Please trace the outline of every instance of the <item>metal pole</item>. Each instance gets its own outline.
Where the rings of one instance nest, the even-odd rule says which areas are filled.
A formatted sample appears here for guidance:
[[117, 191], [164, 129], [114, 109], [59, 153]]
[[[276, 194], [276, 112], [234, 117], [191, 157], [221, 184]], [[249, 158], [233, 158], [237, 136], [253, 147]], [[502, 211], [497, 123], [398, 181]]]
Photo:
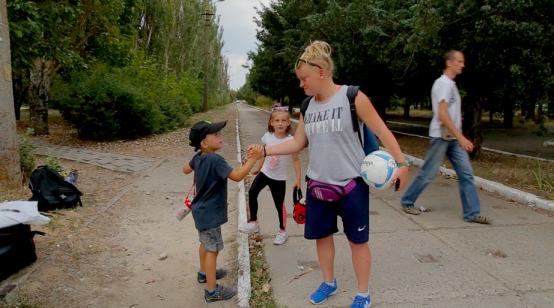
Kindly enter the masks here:
[[203, 112], [207, 112], [209, 108], [208, 101], [208, 72], [209, 50], [209, 38], [210, 16], [212, 15], [209, 10], [209, 1], [206, 1], [208, 6], [205, 14], [201, 14], [205, 16], [204, 43], [204, 63], [203, 67], [204, 77], [204, 82], [203, 105]]
[[22, 182], [19, 155], [19, 149], [14, 106], [14, 101], [12, 83], [12, 75], [10, 46], [9, 29], [7, 13], [7, 0], [0, 0], [0, 66], [2, 71], [0, 77], [0, 175], [0, 185], [8, 187], [18, 187]]

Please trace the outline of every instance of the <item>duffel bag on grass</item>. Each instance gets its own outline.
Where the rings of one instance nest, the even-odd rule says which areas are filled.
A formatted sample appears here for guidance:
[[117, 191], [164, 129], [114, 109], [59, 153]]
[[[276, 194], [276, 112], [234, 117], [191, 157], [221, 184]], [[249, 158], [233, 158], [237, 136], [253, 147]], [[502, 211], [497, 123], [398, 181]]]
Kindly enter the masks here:
[[44, 232], [32, 231], [31, 230], [29, 225], [18, 224], [18, 225], [0, 229], [0, 281], [1, 281], [37, 260], [37, 257], [33, 237], [37, 234], [44, 235]]

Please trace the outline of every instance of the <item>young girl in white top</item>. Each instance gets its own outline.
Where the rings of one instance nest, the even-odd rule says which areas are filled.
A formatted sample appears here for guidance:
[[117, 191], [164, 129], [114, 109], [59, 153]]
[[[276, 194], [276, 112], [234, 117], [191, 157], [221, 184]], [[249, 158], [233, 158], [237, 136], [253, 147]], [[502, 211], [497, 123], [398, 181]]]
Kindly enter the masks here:
[[[279, 220], [279, 230], [273, 244], [278, 245], [284, 244], [288, 237], [286, 230], [286, 225], [287, 213], [284, 200], [286, 192], [287, 168], [291, 155], [276, 155], [271, 157], [260, 159], [259, 167], [252, 172], [256, 177], [251, 186], [249, 193], [249, 199], [250, 219], [248, 224], [243, 227], [240, 231], [246, 233], [250, 233], [259, 232], [259, 225], [257, 220], [258, 206], [258, 194], [267, 186], [269, 186], [277, 211]], [[289, 113], [281, 108], [276, 107], [272, 112], [268, 124], [268, 131], [261, 139], [263, 143], [267, 146], [279, 144], [294, 138], [290, 135], [291, 123]], [[301, 167], [298, 153], [292, 155], [293, 160], [296, 173], [296, 181], [293, 187], [301, 188]]]

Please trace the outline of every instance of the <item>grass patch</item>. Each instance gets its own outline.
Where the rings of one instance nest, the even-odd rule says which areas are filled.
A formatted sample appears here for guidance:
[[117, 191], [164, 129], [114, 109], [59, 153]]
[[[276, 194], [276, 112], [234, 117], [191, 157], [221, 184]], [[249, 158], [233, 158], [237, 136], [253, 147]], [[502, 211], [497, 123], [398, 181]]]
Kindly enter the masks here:
[[[506, 155], [485, 151], [483, 151], [480, 160], [475, 160], [471, 162], [476, 176], [493, 181], [530, 193], [534, 194], [545, 199], [554, 200], [554, 189], [550, 186], [544, 183], [554, 183], [554, 162], [549, 162], [541, 161], [539, 171], [537, 160]], [[424, 159], [426, 155], [429, 141], [422, 138], [403, 136], [405, 135], [395, 135], [401, 147], [404, 152], [413, 156]], [[453, 169], [451, 164], [446, 157], [441, 164], [448, 168]], [[536, 175], [540, 174], [541, 182], [538, 181]]]
[[271, 281], [269, 265], [266, 262], [264, 251], [263, 249], [264, 245], [262, 238], [260, 238], [259, 234], [251, 234], [249, 238], [251, 277], [252, 292], [250, 302], [250, 306], [254, 308], [277, 308], [281, 307], [275, 301], [273, 295], [273, 290], [271, 286]]
[[[279, 308], [284, 307], [277, 304], [275, 301], [273, 294], [273, 288], [271, 285], [271, 274], [269, 266], [266, 261], [264, 248], [265, 246], [263, 240], [258, 233], [250, 234], [249, 236], [250, 271], [251, 281], [251, 291], [250, 306], [253, 308]], [[245, 184], [247, 191], [251, 184], [249, 179], [245, 179]], [[245, 202], [248, 204], [248, 194]]]
[[10, 303], [4, 303], [0, 302], [0, 308], [40, 308], [44, 307], [43, 304], [36, 302], [25, 297], [19, 294], [15, 294], [15, 295], [14, 299], [10, 300]]
[[2, 185], [0, 185], [0, 203], [11, 201], [22, 200], [28, 200], [32, 195], [29, 189], [25, 187], [21, 186], [22, 187], [14, 189], [12, 188], [8, 188]]

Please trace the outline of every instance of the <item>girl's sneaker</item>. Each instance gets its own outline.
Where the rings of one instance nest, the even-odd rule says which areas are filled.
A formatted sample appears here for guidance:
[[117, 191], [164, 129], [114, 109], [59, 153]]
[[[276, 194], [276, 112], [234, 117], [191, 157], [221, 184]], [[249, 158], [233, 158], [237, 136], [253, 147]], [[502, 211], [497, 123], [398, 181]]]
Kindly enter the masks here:
[[286, 231], [282, 231], [280, 230], [277, 234], [275, 239], [273, 243], [275, 245], [280, 245], [284, 244], [287, 240], [288, 239], [288, 235]]
[[310, 302], [313, 304], [321, 304], [331, 295], [335, 295], [337, 292], [338, 287], [337, 285], [336, 278], [333, 283], [335, 284], [332, 286], [325, 282], [322, 283], [317, 290], [317, 291], [310, 296]]
[[357, 295], [359, 296], [356, 296], [352, 305], [351, 308], [370, 308], [371, 306], [371, 301], [370, 296], [366, 297], [364, 297]]
[[245, 227], [239, 228], [239, 230], [240, 232], [249, 234], [258, 232], [260, 231], [259, 224], [256, 222], [249, 222], [249, 223], [244, 226]]

